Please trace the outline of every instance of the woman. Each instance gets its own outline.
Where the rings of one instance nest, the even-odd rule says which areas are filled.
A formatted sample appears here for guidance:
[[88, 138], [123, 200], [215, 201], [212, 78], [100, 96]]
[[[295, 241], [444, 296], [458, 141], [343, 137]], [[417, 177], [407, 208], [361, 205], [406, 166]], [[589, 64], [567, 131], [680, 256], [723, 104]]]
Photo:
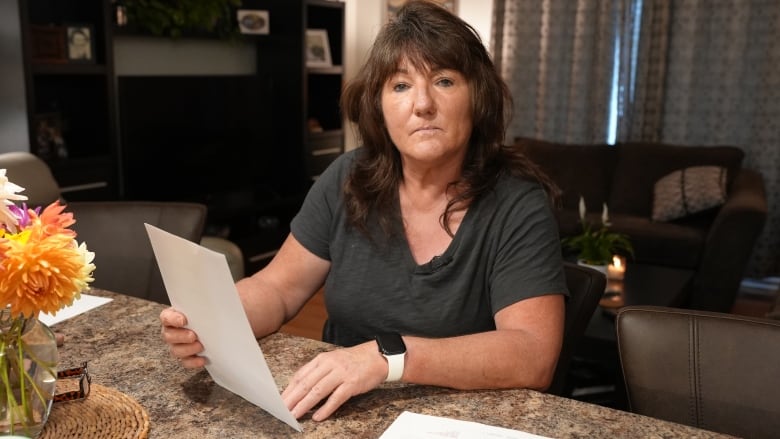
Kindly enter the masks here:
[[[311, 419], [324, 420], [349, 398], [392, 380], [464, 389], [522, 387], [544, 389], [550, 384], [562, 342], [565, 286], [556, 224], [551, 213], [549, 197], [554, 195], [552, 185], [513, 148], [501, 146], [510, 97], [474, 29], [434, 3], [412, 1], [379, 34], [366, 64], [342, 95], [342, 108], [357, 125], [364, 147], [340, 156], [316, 182], [291, 225], [291, 233], [269, 266], [236, 284], [255, 336], [271, 334], [293, 317], [323, 284], [329, 319], [324, 340], [347, 347], [318, 355], [295, 374], [281, 396], [297, 418], [324, 400]], [[185, 367], [202, 367], [206, 361], [196, 334], [182, 327], [187, 318], [171, 308], [162, 312], [163, 338]]]

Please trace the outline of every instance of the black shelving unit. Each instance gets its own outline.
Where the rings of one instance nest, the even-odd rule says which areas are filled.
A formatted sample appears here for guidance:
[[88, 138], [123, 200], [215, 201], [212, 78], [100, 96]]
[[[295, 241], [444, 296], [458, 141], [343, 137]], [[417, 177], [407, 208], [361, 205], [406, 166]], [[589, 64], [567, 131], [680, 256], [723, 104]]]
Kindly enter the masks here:
[[[274, 79], [276, 117], [275, 126], [279, 127], [274, 134], [277, 144], [290, 148], [290, 153], [302, 158], [302, 180], [305, 185], [312, 182], [344, 149], [344, 128], [339, 106], [339, 100], [344, 80], [344, 3], [338, 1], [320, 0], [258, 0], [249, 4], [260, 9], [269, 9], [270, 23], [270, 35], [266, 38], [257, 38], [258, 70], [270, 72]], [[306, 29], [324, 29], [327, 33], [332, 67], [306, 67]]]
[[[19, 0], [30, 145], [31, 152], [41, 157], [50, 165], [65, 198], [71, 200], [88, 200], [115, 199], [119, 196], [116, 129], [116, 96], [115, 92], [110, 4], [105, 0], [83, 0], [76, 2], [64, 2], [57, 0]], [[70, 29], [71, 34], [75, 29], [88, 29], [90, 33], [88, 59], [79, 58], [68, 50]]]
[[[260, 268], [268, 262], [287, 234], [289, 221], [297, 211], [309, 186], [333, 160], [344, 151], [344, 128], [339, 106], [339, 100], [344, 80], [344, 2], [328, 0], [244, 0], [241, 8], [267, 10], [269, 14], [270, 34], [249, 37], [257, 44], [257, 73], [272, 78], [273, 130], [268, 134], [278, 149], [276, 158], [282, 163], [295, 163], [288, 170], [292, 181], [300, 182], [286, 192], [294, 194], [263, 207], [258, 205], [252, 218], [251, 231], [236, 239], [246, 256], [248, 273]], [[332, 66], [309, 67], [306, 62], [306, 29], [324, 29], [327, 33]], [[318, 128], [311, 130], [310, 123]]]

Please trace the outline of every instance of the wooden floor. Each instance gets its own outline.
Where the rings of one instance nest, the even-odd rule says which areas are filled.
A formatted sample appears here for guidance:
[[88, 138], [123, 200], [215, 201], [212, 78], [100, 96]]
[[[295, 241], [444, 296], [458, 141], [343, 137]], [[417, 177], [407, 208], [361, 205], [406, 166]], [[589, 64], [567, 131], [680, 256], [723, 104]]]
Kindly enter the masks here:
[[323, 292], [321, 290], [314, 295], [296, 317], [281, 328], [282, 332], [304, 337], [321, 340], [322, 328], [327, 316], [324, 303]]
[[[282, 331], [291, 334], [319, 340], [321, 339], [322, 328], [327, 315], [325, 308], [322, 289], [307, 303], [297, 317], [292, 320], [282, 327]], [[775, 299], [769, 295], [757, 295], [744, 292], [740, 292], [737, 296], [732, 312], [734, 314], [764, 317], [773, 308]]]

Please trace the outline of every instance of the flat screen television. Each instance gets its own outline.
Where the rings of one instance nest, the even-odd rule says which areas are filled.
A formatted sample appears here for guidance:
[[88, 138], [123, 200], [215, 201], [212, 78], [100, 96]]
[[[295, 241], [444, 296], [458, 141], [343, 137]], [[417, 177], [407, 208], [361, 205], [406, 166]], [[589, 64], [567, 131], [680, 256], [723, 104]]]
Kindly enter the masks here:
[[264, 75], [218, 75], [214, 76], [118, 76], [118, 90], [123, 188], [124, 198], [138, 200], [186, 201], [202, 202], [212, 209], [238, 207], [242, 203], [260, 203], [295, 193], [303, 180], [300, 162], [300, 151], [291, 151], [283, 145], [273, 145], [272, 80]]

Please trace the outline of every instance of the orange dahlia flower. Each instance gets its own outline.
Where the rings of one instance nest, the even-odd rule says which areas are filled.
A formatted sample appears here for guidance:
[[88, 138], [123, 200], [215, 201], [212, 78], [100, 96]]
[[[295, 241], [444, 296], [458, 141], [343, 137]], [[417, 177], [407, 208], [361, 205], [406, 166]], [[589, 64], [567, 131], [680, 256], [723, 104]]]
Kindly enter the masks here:
[[95, 267], [92, 263], [95, 254], [88, 251], [85, 244], [78, 245], [75, 239], [75, 232], [66, 228], [74, 223], [72, 213], [62, 213], [64, 207], [55, 202], [50, 205], [39, 215], [29, 209], [30, 223], [18, 233], [5, 233], [0, 239], [0, 303], [9, 304], [12, 316], [32, 317], [41, 312], [53, 314], [74, 301], [93, 279], [91, 275]]

